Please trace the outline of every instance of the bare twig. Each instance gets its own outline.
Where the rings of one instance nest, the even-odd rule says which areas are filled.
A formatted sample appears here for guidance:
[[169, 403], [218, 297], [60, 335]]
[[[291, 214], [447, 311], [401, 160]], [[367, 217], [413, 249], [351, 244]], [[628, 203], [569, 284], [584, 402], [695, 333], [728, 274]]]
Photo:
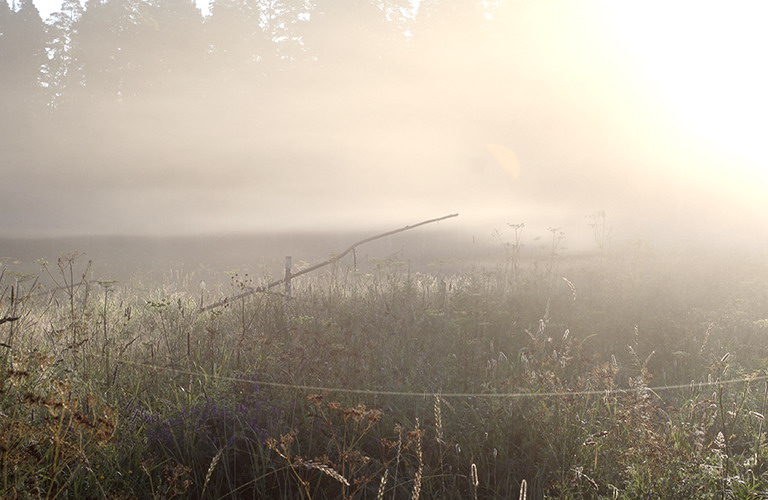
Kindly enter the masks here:
[[[456, 217], [460, 214], [456, 213], [441, 217], [424, 221], [416, 224], [410, 225], [361, 240], [353, 244], [341, 253], [335, 255], [327, 260], [297, 272], [290, 275], [290, 279], [309, 273], [340, 260], [359, 246], [372, 241], [429, 224]], [[241, 298], [255, 294], [265, 292], [284, 283], [287, 278], [283, 278], [259, 287], [249, 289], [239, 294], [228, 297], [220, 301], [202, 308], [199, 310], [202, 312], [221, 307]]]

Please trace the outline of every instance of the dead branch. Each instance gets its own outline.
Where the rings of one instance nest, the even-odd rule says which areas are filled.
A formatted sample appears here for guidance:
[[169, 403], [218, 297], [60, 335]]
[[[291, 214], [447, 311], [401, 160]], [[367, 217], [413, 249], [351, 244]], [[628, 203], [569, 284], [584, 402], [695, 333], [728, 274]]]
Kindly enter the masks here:
[[458, 216], [460, 214], [456, 213], [441, 217], [424, 221], [416, 224], [406, 226], [358, 241], [350, 246], [342, 252], [333, 256], [327, 260], [291, 274], [289, 278], [280, 279], [259, 287], [251, 288], [243, 292], [233, 296], [228, 297], [216, 303], [201, 308], [199, 312], [203, 312], [226, 305], [233, 301], [258, 293], [263, 293], [270, 289], [285, 283], [286, 279], [293, 279], [297, 277], [314, 271], [330, 264], [337, 262], [359, 246], [369, 242], [422, 226], [441, 221]]

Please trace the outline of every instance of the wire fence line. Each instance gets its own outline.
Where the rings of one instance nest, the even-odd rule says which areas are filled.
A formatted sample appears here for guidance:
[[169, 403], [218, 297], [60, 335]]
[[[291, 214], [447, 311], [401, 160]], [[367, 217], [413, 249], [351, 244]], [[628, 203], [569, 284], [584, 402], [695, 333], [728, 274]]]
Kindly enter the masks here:
[[[171, 372], [184, 375], [242, 383], [250, 383], [261, 386], [306, 391], [343, 393], [376, 396], [466, 398], [507, 399], [603, 396], [613, 394], [626, 394], [650, 392], [655, 394], [660, 392], [689, 389], [749, 383], [768, 380], [768, 375], [764, 375], [725, 380], [715, 380], [649, 387], [644, 386], [595, 390], [488, 393], [374, 390], [284, 383], [211, 374], [168, 366], [125, 360], [113, 360], [118, 364]], [[238, 294], [226, 296], [217, 302], [206, 306], [201, 305], [197, 312], [203, 312], [225, 306], [238, 299], [261, 292], [266, 292], [281, 284], [288, 283], [295, 278], [336, 262], [365, 243], [430, 224], [458, 217], [456, 213], [424, 221], [370, 237], [354, 243], [341, 253], [334, 255], [329, 259], [292, 274], [287, 263], [285, 278], [273, 281], [258, 287], [249, 287]], [[79, 282], [56, 286], [40, 291], [34, 292], [34, 287], [18, 300], [48, 295], [52, 297], [60, 290], [73, 294], [85, 285], [87, 290], [91, 282], [84, 279]], [[143, 293], [153, 292], [127, 283], [120, 283], [116, 281], [95, 281], [104, 287], [105, 293], [108, 287], [122, 288]], [[14, 321], [19, 318], [9, 316], [0, 320], [0, 322]], [[92, 356], [101, 358], [106, 356], [92, 353]], [[10, 345], [0, 344], [1, 346], [11, 349]]]
[[341, 393], [374, 396], [441, 398], [458, 398], [511, 399], [604, 396], [614, 394], [628, 394], [648, 392], [655, 393], [687, 389], [692, 390], [699, 388], [768, 381], [768, 375], [702, 382], [692, 382], [685, 384], [677, 384], [647, 387], [642, 386], [638, 387], [593, 390], [571, 391], [517, 392], [499, 393], [482, 393], [418, 391], [401, 391], [348, 388], [285, 383], [212, 374], [167, 366], [124, 360], [113, 360], [118, 364], [171, 372], [179, 374], [239, 383], [250, 383], [255, 385], [320, 393]]

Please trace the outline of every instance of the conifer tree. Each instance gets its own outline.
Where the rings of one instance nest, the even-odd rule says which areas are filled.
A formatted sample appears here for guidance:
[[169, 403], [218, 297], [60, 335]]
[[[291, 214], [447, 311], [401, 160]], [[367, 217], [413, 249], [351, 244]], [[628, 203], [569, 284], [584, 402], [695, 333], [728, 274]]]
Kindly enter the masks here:
[[84, 13], [75, 25], [75, 35], [73, 44], [74, 54], [83, 76], [83, 98], [91, 102], [115, 103], [123, 101], [131, 92], [132, 72], [136, 70], [131, 64], [131, 59], [135, 54], [134, 45], [138, 32], [136, 23], [147, 21], [142, 17], [141, 0], [87, 0]]
[[217, 72], [231, 76], [251, 70], [253, 66], [262, 61], [268, 52], [273, 49], [270, 38], [263, 28], [263, 4], [257, 0], [212, 0], [211, 5], [211, 15], [206, 21], [206, 29], [210, 50], [210, 61]]
[[0, 9], [0, 30], [3, 34], [0, 38], [0, 85], [3, 89], [3, 94], [10, 104], [35, 106], [41, 102], [41, 69], [46, 62], [45, 51], [45, 29], [38, 10], [32, 0], [21, 0], [18, 10], [14, 12], [8, 7], [4, 0], [0, 2], [6, 6]]
[[47, 101], [50, 106], [58, 107], [65, 98], [69, 89], [81, 87], [84, 82], [74, 51], [74, 40], [77, 34], [76, 26], [83, 14], [84, 10], [79, 0], [64, 0], [60, 11], [52, 13], [49, 19], [47, 47], [48, 59], [43, 68], [43, 81], [48, 94]]
[[302, 39], [312, 59], [318, 61], [320, 66], [335, 67], [340, 64], [345, 66], [364, 62], [369, 64], [381, 59], [384, 46], [388, 37], [388, 26], [384, 11], [370, 0], [319, 0], [310, 14], [310, 19], [301, 32]]

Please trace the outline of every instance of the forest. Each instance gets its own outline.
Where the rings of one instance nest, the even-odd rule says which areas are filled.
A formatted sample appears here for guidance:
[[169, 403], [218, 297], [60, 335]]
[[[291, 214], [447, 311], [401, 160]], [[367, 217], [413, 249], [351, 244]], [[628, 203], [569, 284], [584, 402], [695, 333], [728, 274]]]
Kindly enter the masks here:
[[[462, 39], [491, 26], [480, 5], [461, 2], [422, 2], [417, 16], [408, 2], [304, 1], [213, 1], [206, 17], [192, 2], [181, 0], [139, 1], [128, 0], [90, 1], [83, 7], [77, 0], [67, 1], [43, 23], [31, 0], [23, 0], [15, 11], [0, 1], [0, 41], [2, 137], [6, 162], [41, 169], [40, 164], [56, 162], [58, 172], [72, 169], [71, 161], [92, 166], [92, 173], [115, 172], [134, 163], [160, 162], [158, 157], [173, 151], [187, 166], [161, 165], [191, 176], [203, 163], [215, 161], [223, 168], [240, 161], [246, 142], [262, 145], [280, 139], [279, 132], [308, 137], [317, 126], [348, 134], [364, 124], [421, 118], [425, 110], [413, 108], [426, 92], [449, 94], [462, 91], [447, 71], [455, 66], [431, 60], [435, 47], [445, 48], [445, 58], [464, 57]], [[458, 40], [450, 36], [450, 26], [461, 18], [462, 33]], [[391, 95], [405, 76], [413, 91]], [[273, 160], [274, 149], [267, 149], [257, 161]], [[432, 101], [422, 99], [422, 105], [435, 106], [434, 112], [442, 114]], [[205, 149], [200, 145], [220, 144], [218, 150]]]

